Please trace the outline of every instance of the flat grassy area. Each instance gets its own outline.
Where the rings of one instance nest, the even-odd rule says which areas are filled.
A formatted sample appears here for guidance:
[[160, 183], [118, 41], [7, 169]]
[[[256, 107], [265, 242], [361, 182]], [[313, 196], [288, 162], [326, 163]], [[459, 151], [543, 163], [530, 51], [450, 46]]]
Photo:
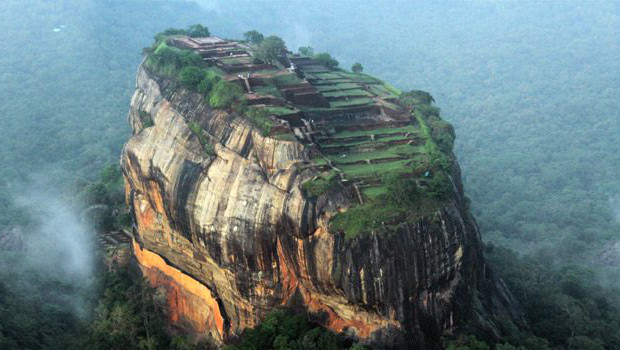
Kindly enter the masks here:
[[361, 86], [358, 84], [353, 83], [350, 79], [335, 79], [333, 80], [315, 80], [311, 82], [313, 85], [318, 86], [332, 86], [342, 84], [350, 84], [351, 88], [358, 88]]
[[392, 92], [382, 85], [370, 85], [369, 89], [370, 87], [371, 92], [380, 97], [385, 98], [396, 98], [397, 96]]
[[232, 64], [237, 64], [241, 63], [243, 64], [247, 64], [252, 62], [251, 57], [226, 57], [218, 59], [222, 62], [222, 63], [231, 65]]
[[274, 86], [253, 86], [252, 89], [255, 93], [261, 96], [265, 96], [269, 95], [277, 97], [282, 97], [282, 95], [280, 91]]
[[270, 75], [276, 74], [280, 72], [280, 70], [271, 68], [269, 69], [264, 69], [252, 71], [253, 74]]
[[366, 145], [370, 146], [374, 145], [377, 146], [381, 146], [381, 144], [391, 141], [409, 140], [412, 138], [400, 135], [395, 136], [391, 136], [378, 139], [372, 140], [370, 138], [357, 141], [346, 141], [346, 139], [335, 139], [332, 143], [322, 146], [323, 149], [328, 150], [332, 148], [338, 148], [336, 147], [346, 146], [348, 147]]
[[321, 65], [307, 65], [302, 68], [304, 73], [325, 73], [329, 72], [329, 69]]
[[363, 232], [368, 232], [381, 226], [386, 222], [392, 222], [400, 216], [400, 210], [394, 206], [390, 205], [383, 205], [378, 202], [369, 202], [363, 205], [359, 205], [351, 208], [345, 212], [337, 214], [330, 222], [330, 230], [335, 232], [340, 231], [345, 231], [345, 240], [351, 239]]
[[[339, 84], [327, 85], [314, 85], [316, 89], [322, 93], [325, 93], [339, 91], [356, 90], [360, 90], [360, 86], [356, 84], [342, 83], [337, 83]], [[347, 84], [348, 85], [343, 85], [343, 84]]]
[[321, 82], [322, 82], [325, 84], [336, 84], [351, 83], [357, 85], [358, 87], [361, 85], [357, 84], [356, 84], [349, 79], [343, 78], [339, 78], [341, 79], [322, 80]]
[[374, 198], [361, 205], [357, 205], [342, 213], [339, 213], [331, 220], [329, 226], [331, 232], [345, 232], [345, 240], [350, 240], [362, 234], [369, 233], [374, 230], [383, 229], [393, 230], [407, 221], [413, 221], [431, 214], [446, 203], [443, 201], [422, 196], [414, 203], [410, 206], [404, 207], [398, 206], [391, 203], [385, 199], [385, 194], [380, 190], [374, 190], [370, 189], [362, 191], [370, 194], [369, 198]]
[[375, 186], [373, 187], [368, 187], [361, 189], [361, 191], [365, 199], [369, 200], [373, 200], [376, 199], [381, 196], [387, 194], [388, 188], [387, 190], [387, 186]]
[[350, 79], [354, 81], [355, 82], [365, 84], [381, 84], [384, 83], [380, 80], [371, 76], [361, 73], [355, 73], [344, 71], [338, 71], [338, 73], [342, 76]]
[[275, 106], [268, 106], [266, 107], [262, 107], [266, 110], [271, 114], [278, 115], [286, 115], [293, 114], [299, 112], [299, 110], [295, 109], [290, 109], [285, 107]]
[[302, 81], [296, 74], [283, 74], [281, 75], [277, 75], [272, 78], [276, 86], [283, 86], [303, 83], [303, 79]]
[[420, 112], [415, 110], [414, 114], [419, 124], [424, 138], [425, 138], [426, 142], [424, 147], [425, 147], [428, 153], [431, 153], [439, 150], [437, 146], [432, 139], [430, 130]]
[[360, 89], [353, 89], [349, 90], [339, 90], [327, 92], [322, 92], [323, 96], [328, 97], [347, 97], [345, 96], [354, 97], [368, 97], [372, 96], [370, 93], [364, 90]]
[[375, 164], [344, 165], [339, 165], [337, 168], [344, 172], [347, 177], [351, 177], [376, 176], [385, 176], [388, 172], [404, 170], [406, 169], [406, 163], [410, 161], [409, 159], [407, 160], [400, 160], [387, 163]]
[[342, 79], [343, 77], [339, 74], [328, 72], [322, 72], [318, 73], [314, 73], [314, 76], [320, 79], [328, 80], [335, 79]]
[[369, 130], [359, 130], [351, 131], [345, 130], [332, 135], [332, 138], [343, 138], [376, 134], [386, 134], [404, 132], [419, 133], [419, 129], [412, 125], [408, 125], [408, 126], [396, 128], [381, 128]]
[[346, 101], [347, 100], [339, 101], [330, 101], [330, 106], [335, 108], [342, 107], [362, 106], [364, 105], [373, 104], [373, 100], [369, 98], [365, 97], [363, 98], [351, 98], [350, 100]]
[[411, 157], [418, 154], [425, 152], [425, 148], [418, 146], [406, 145], [397, 145], [384, 150], [368, 152], [359, 152], [347, 153], [345, 157], [339, 154], [331, 155], [326, 155], [329, 159], [335, 162], [351, 162], [369, 159], [379, 159], [396, 157], [401, 156]]

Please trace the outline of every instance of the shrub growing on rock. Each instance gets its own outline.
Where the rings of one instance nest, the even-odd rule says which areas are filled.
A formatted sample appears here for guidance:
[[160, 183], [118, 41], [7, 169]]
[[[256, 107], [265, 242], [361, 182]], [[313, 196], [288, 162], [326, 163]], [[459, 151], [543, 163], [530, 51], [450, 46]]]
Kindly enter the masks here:
[[393, 174], [386, 177], [385, 181], [387, 184], [387, 198], [389, 202], [401, 206], [408, 206], [414, 203], [420, 197], [420, 192], [417, 183], [412, 177], [406, 178], [399, 174]]
[[334, 68], [338, 67], [339, 63], [339, 62], [328, 53], [323, 52], [325, 53], [320, 53], [315, 55], [313, 58], [318, 61], [322, 64], [329, 68]]
[[361, 73], [363, 71], [363, 67], [360, 62], [353, 64], [351, 68], [352, 72], [357, 73]]
[[280, 56], [286, 51], [286, 46], [284, 41], [280, 38], [276, 36], [269, 36], [262, 41], [260, 45], [256, 51], [256, 58], [261, 61], [267, 63], [271, 64], [275, 63]]
[[251, 30], [251, 31], [246, 32], [243, 34], [246, 41], [250, 43], [255, 45], [259, 45], [262, 41], [263, 43], [264, 38], [263, 34], [255, 30]]
[[193, 66], [184, 67], [181, 71], [179, 78], [180, 82], [184, 87], [192, 89], [197, 89], [199, 85], [206, 77], [205, 71], [199, 67]]
[[190, 26], [187, 32], [190, 37], [206, 37], [210, 36], [210, 32], [209, 32], [208, 28], [200, 24], [196, 24]]
[[223, 80], [219, 80], [214, 86], [209, 96], [209, 105], [214, 108], [223, 109], [230, 108], [237, 102], [241, 101], [243, 97], [243, 93], [241, 87], [237, 85]]

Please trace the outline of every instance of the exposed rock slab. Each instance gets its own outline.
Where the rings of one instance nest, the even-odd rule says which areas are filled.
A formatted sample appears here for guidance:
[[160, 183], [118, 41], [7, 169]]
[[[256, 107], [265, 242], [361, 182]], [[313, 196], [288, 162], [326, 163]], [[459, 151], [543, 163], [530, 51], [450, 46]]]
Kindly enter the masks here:
[[[441, 334], [477, 312], [471, 308], [473, 295], [490, 293], [483, 263], [477, 226], [463, 205], [459, 169], [455, 167], [452, 178], [458, 195], [436, 211], [417, 220], [345, 240], [344, 234], [329, 232], [326, 222], [336, 213], [349, 207], [354, 197], [344, 189], [335, 188], [315, 200], [305, 199], [300, 188], [303, 181], [316, 175], [315, 168], [307, 166], [307, 149], [301, 143], [264, 137], [241, 117], [225, 111], [212, 110], [203, 103], [201, 96], [170, 85], [169, 81], [157, 80], [140, 68], [129, 118], [135, 133], [125, 146], [121, 161], [126, 183], [127, 200], [132, 209], [135, 222], [134, 254], [152, 285], [167, 287], [172, 321], [187, 325], [196, 332], [224, 340], [254, 326], [274, 307], [302, 305], [328, 327], [379, 347], [439, 348]], [[206, 130], [215, 144], [215, 155], [208, 155], [187, 125], [194, 122]], [[150, 114], [155, 125], [144, 129], [140, 112]], [[486, 312], [478, 310], [478, 318]]]

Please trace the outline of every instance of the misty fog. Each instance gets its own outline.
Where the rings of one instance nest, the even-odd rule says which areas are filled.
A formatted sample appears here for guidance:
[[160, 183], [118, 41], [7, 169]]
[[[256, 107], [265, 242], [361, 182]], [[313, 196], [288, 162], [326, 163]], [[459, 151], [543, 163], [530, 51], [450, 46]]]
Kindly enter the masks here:
[[73, 207], [68, 203], [62, 200], [60, 194], [47, 192], [44, 188], [37, 187], [27, 189], [24, 194], [17, 194], [17, 203], [25, 209], [33, 219], [35, 225], [25, 236], [25, 255], [23, 268], [30, 269], [37, 269], [47, 276], [68, 281], [68, 282], [85, 284], [93, 271], [94, 257], [94, 232], [86, 217], [80, 213], [80, 209]]

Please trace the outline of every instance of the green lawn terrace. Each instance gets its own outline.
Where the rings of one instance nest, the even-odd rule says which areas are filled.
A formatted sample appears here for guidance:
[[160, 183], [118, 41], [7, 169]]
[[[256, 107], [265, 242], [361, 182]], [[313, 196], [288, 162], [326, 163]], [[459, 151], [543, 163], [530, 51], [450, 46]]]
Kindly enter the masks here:
[[350, 120], [362, 119], [364, 115], [369, 115], [371, 119], [380, 114], [396, 116], [405, 113], [403, 109], [395, 103], [398, 97], [398, 91], [388, 86], [380, 80], [364, 74], [354, 73], [339, 69], [326, 67], [319, 61], [309, 57], [294, 55], [286, 55], [292, 68], [320, 93], [323, 99], [328, 102], [329, 107], [316, 105], [309, 106], [303, 110], [317, 123], [333, 124], [337, 119]]
[[177, 37], [169, 41], [171, 45], [199, 53], [205, 62], [220, 69], [224, 79], [241, 84], [247, 107], [266, 110], [273, 126], [269, 135], [282, 139], [298, 140], [309, 145], [313, 166], [323, 174], [317, 179], [334, 178], [343, 185], [353, 187], [361, 204], [372, 202], [386, 192], [385, 178], [391, 174], [408, 174], [424, 181], [424, 177], [415, 170], [428, 161], [427, 136], [423, 133], [418, 120], [412, 117], [410, 112], [398, 103], [399, 91], [378, 79], [367, 75], [329, 67], [312, 58], [287, 53], [271, 65], [253, 63], [254, 48], [242, 42], [229, 41], [214, 37], [199, 38]]
[[399, 91], [378, 79], [364, 74], [352, 73], [344, 70], [326, 67], [315, 59], [294, 55], [287, 55], [291, 65], [300, 76], [317, 90], [328, 103], [330, 107], [316, 106], [297, 106], [308, 120], [314, 132], [312, 139], [316, 148], [311, 153], [312, 162], [323, 175], [311, 181], [323, 181], [336, 177], [342, 185], [353, 187], [361, 206], [376, 205], [387, 192], [387, 179], [392, 175], [410, 177], [424, 186], [426, 169], [430, 161], [428, 143], [428, 136], [421, 127], [420, 120], [413, 118], [410, 112], [398, 103]]
[[[366, 115], [371, 119], [380, 114], [399, 115], [403, 109], [393, 102], [397, 99], [397, 92], [391, 91], [381, 80], [362, 74], [356, 74], [337, 69], [328, 68], [317, 60], [288, 53], [272, 64], [257, 63], [254, 58], [254, 48], [244, 42], [225, 40], [215, 36], [194, 38], [190, 37], [172, 37], [168, 42], [171, 46], [196, 52], [210, 65], [217, 67], [223, 74], [224, 79], [239, 83], [245, 92], [248, 105], [262, 107], [275, 107], [268, 110], [275, 112], [274, 117], [283, 119], [293, 127], [305, 127], [302, 117], [307, 120], [311, 119], [318, 124], [332, 124], [339, 119], [345, 121], [359, 119]], [[307, 129], [306, 132], [297, 132], [298, 135], [307, 136], [313, 132]], [[305, 136], [305, 141], [312, 141]]]
[[273, 68], [270, 64], [257, 64], [252, 62], [252, 51], [250, 46], [240, 42], [225, 40], [215, 36], [209, 37], [200, 37], [196, 38], [188, 37], [175, 37], [170, 40], [171, 45], [179, 48], [192, 50], [196, 52], [206, 61], [214, 64], [225, 72], [229, 74], [252, 71], [267, 70]]
[[317, 147], [318, 151], [313, 154], [313, 161], [321, 171], [335, 171], [343, 181], [356, 187], [361, 193], [362, 202], [366, 200], [372, 200], [386, 191], [385, 178], [391, 174], [407, 174], [417, 177], [421, 182], [425, 181], [419, 169], [429, 161], [428, 150], [426, 146], [426, 137], [419, 126], [409, 121], [371, 124], [367, 124], [357, 128], [353, 127], [337, 127], [317, 138]]

